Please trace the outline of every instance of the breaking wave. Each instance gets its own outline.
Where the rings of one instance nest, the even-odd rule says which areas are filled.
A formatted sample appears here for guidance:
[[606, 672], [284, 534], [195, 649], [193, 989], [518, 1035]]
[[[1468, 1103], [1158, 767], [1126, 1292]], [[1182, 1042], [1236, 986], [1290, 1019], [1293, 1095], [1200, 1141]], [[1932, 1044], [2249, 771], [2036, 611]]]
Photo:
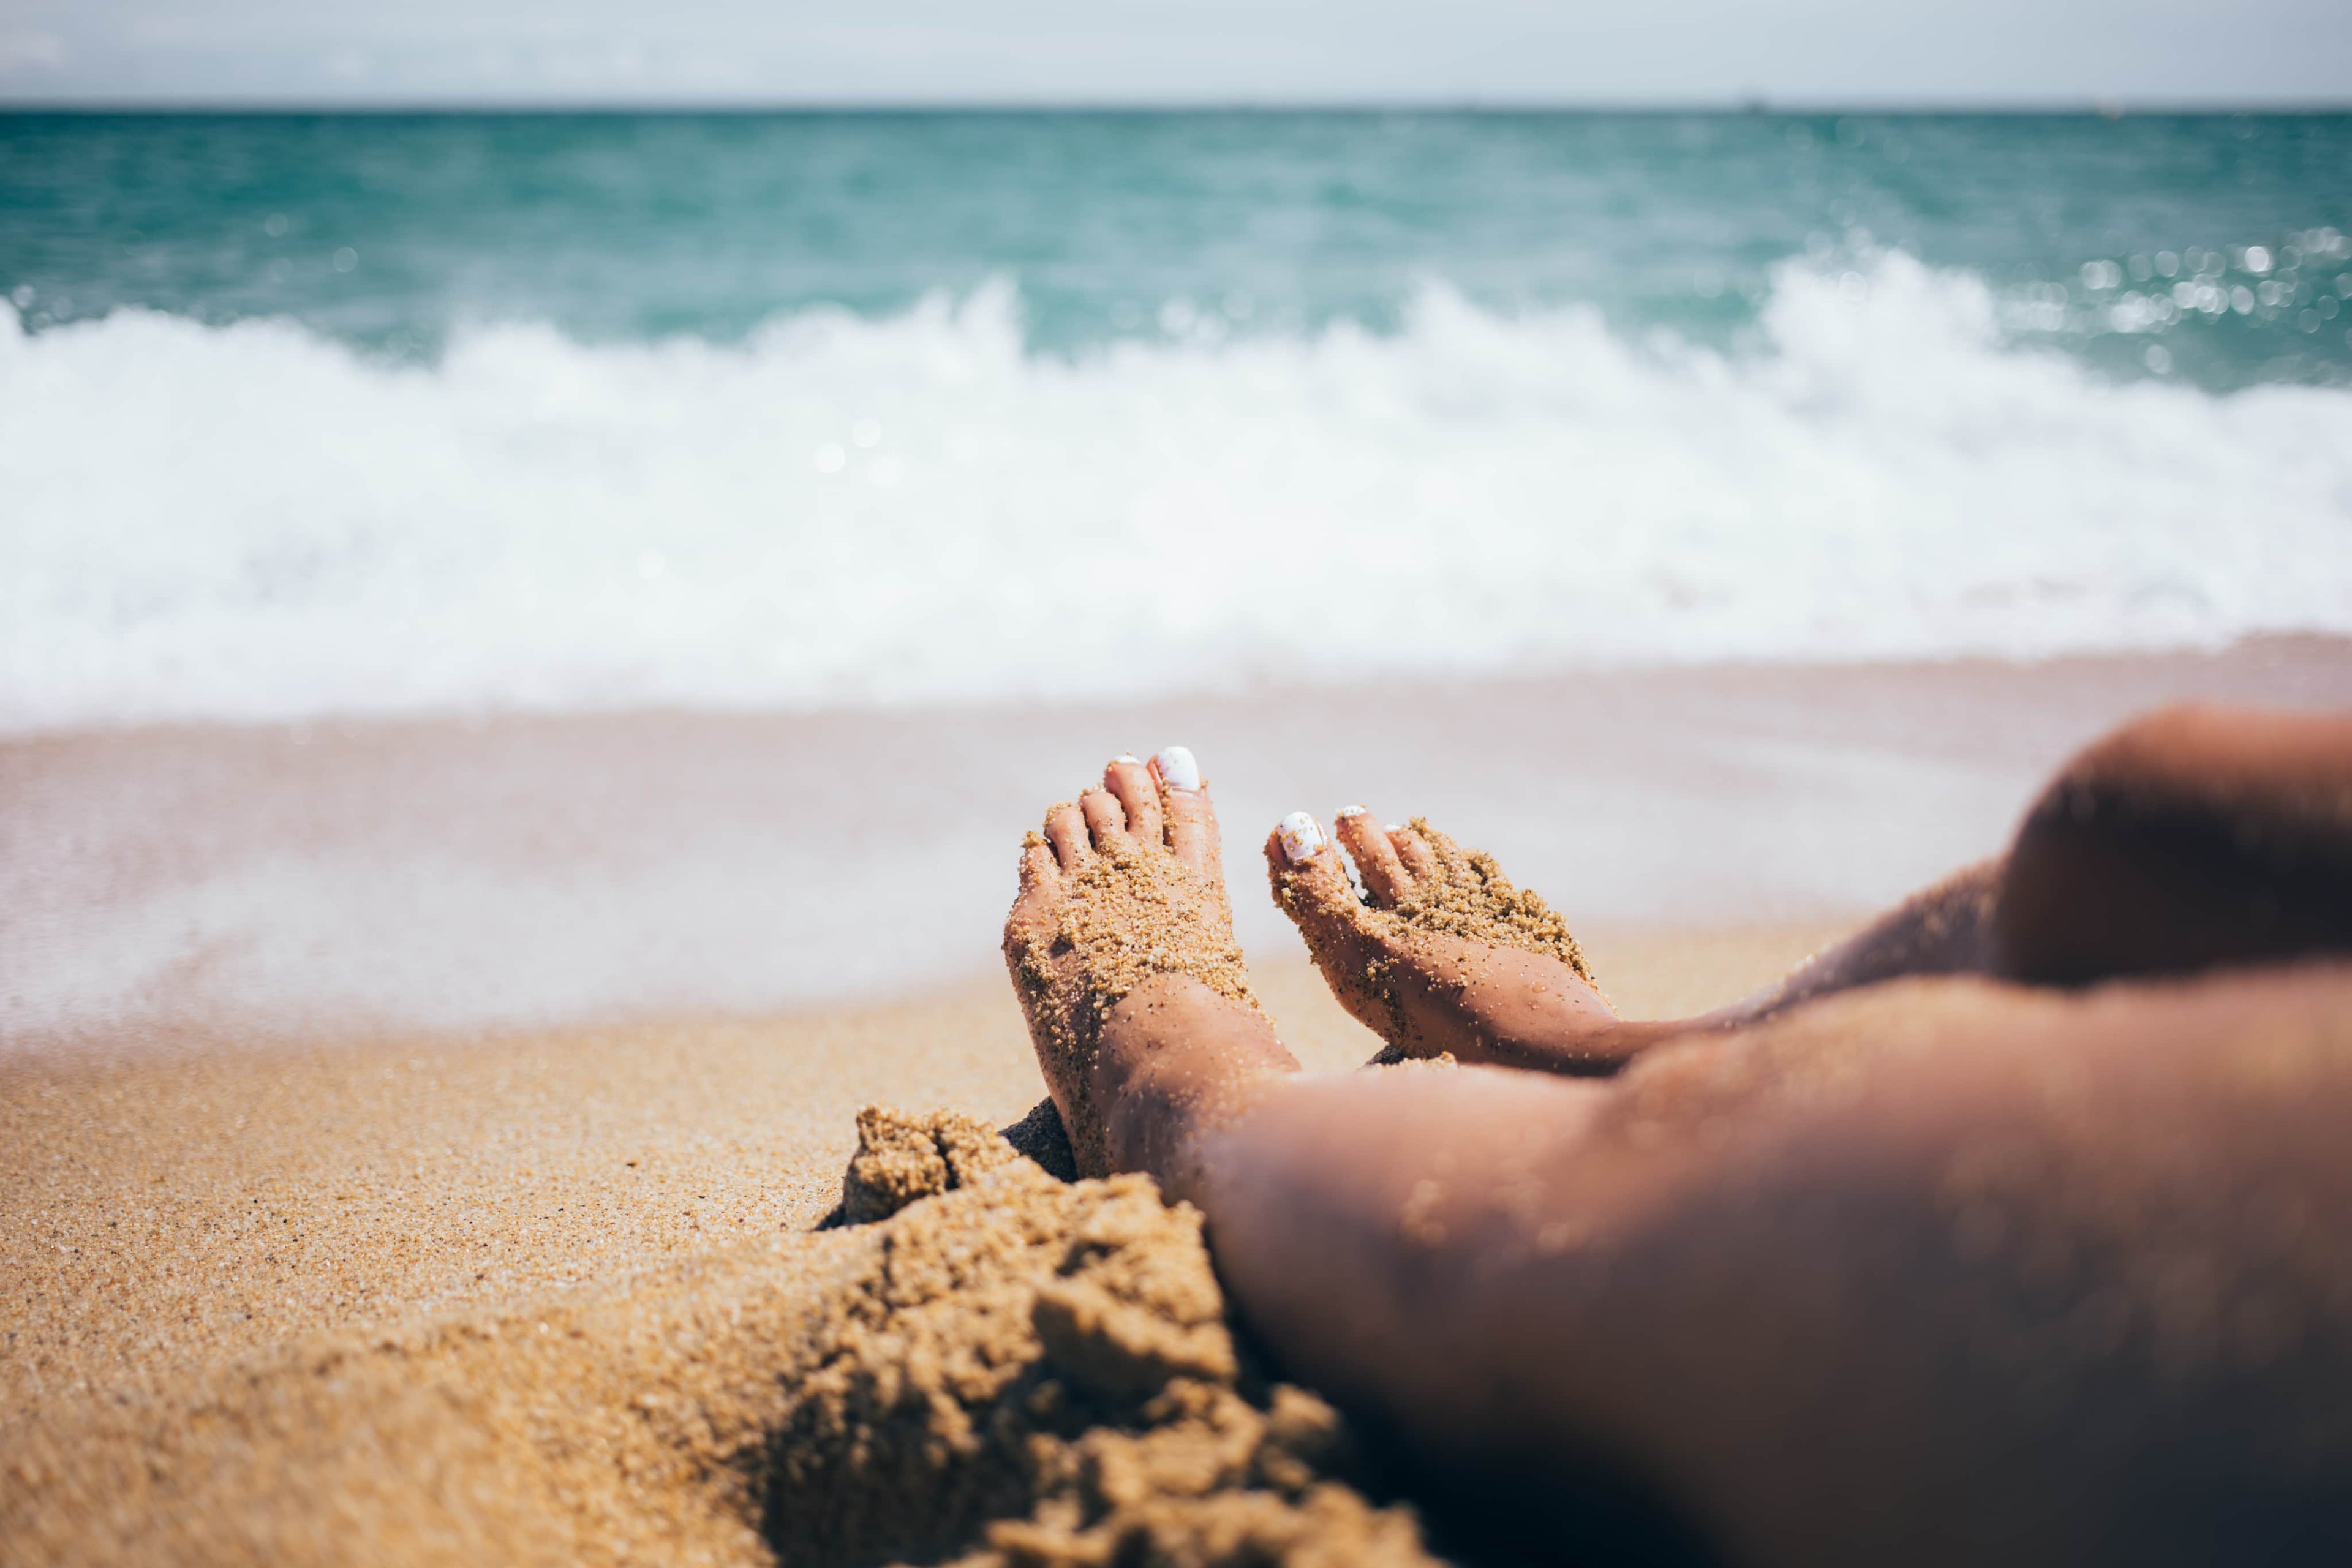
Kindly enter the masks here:
[[1432, 284], [1390, 335], [1343, 324], [1312, 335], [1111, 345], [1073, 359], [1024, 352], [1019, 297], [1001, 283], [881, 321], [822, 310], [775, 320], [746, 343], [586, 344], [531, 324], [474, 329], [430, 366], [382, 363], [283, 321], [215, 327], [143, 310], [28, 334], [0, 307], [0, 726], [15, 731], [153, 721], [654, 706], [805, 708], [1127, 695], [1376, 672], [1511, 671], [1601, 664], [2012, 655], [2208, 644], [2267, 630], [2352, 631], [2352, 390], [2277, 384], [2221, 395], [2156, 381], [2115, 385], [2063, 355], [2010, 345], [1985, 283], [1889, 253], [1843, 277], [1793, 260], [1777, 271], [1758, 343], [1737, 354], [1614, 332], [1593, 309], [1502, 316]]

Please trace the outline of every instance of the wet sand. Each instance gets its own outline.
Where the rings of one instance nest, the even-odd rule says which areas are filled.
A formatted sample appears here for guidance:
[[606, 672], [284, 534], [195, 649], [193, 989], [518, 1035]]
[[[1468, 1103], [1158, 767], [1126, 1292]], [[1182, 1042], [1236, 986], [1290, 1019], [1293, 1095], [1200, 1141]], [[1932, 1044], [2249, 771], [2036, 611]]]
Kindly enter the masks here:
[[188, 1037], [188, 1026], [310, 1039], [713, 1012], [749, 1016], [991, 977], [1020, 834], [1120, 751], [1192, 745], [1218, 792], [1239, 939], [1255, 962], [1305, 954], [1264, 891], [1259, 839], [1285, 812], [1362, 803], [1389, 821], [1423, 814], [1560, 908], [1579, 931], [1610, 923], [1711, 929], [1847, 917], [1878, 907], [2001, 845], [2037, 784], [2077, 745], [2132, 712], [2174, 698], [2352, 705], [2352, 640], [2272, 639], [2203, 656], [1804, 669], [1708, 668], [1316, 692], [1281, 691], [1114, 707], [801, 717], [667, 714], [149, 730], [0, 742], [0, 1042], [19, 1048], [61, 1039], [110, 1048]]

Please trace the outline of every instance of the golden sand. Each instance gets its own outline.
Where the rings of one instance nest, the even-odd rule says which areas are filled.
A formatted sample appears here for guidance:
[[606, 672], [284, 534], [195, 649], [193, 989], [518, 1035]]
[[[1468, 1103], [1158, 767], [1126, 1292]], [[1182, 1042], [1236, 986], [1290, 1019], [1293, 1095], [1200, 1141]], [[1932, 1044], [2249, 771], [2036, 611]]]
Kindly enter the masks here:
[[473, 1313], [411, 1332], [326, 1338], [15, 1429], [0, 1481], [0, 1537], [20, 1561], [848, 1563], [963, 1556], [975, 1568], [1426, 1563], [1410, 1511], [1372, 1507], [1340, 1478], [1352, 1449], [1339, 1415], [1312, 1395], [1248, 1374], [1192, 1209], [1164, 1205], [1148, 1177], [1064, 1184], [968, 1117], [867, 1114], [845, 1205], [886, 1222], [808, 1243], [790, 1268], [776, 1239], [526, 1310]]
[[1418, 816], [1411, 820], [1411, 830], [1429, 845], [1444, 875], [1416, 878], [1411, 890], [1391, 911], [1373, 910], [1372, 918], [1489, 946], [1514, 947], [1559, 960], [1588, 983], [1595, 982], [1581, 948], [1561, 916], [1532, 890], [1516, 888], [1491, 854], [1464, 847]]
[[[139, 1053], [0, 1061], [0, 1532], [12, 1561], [765, 1562], [793, 1513], [772, 1507], [781, 1435], [809, 1412], [798, 1371], [825, 1362], [826, 1329], [887, 1275], [894, 1232], [926, 1210], [1013, 1202], [955, 1190], [887, 1224], [808, 1234], [838, 1200], [864, 1103], [948, 1103], [1002, 1124], [1034, 1104], [1040, 1083], [1008, 986], [913, 1005], [767, 1021], [675, 1022], [540, 1035], [310, 1047], [183, 1041]], [[1127, 1405], [1097, 1442], [1069, 1433], [998, 1535], [967, 1542], [1014, 1561], [1078, 1561], [1123, 1531], [1171, 1543], [1192, 1528], [1306, 1549], [1359, 1526], [1406, 1552], [1395, 1522], [1291, 1469], [1309, 1406], [1202, 1363]], [[1812, 929], [1594, 943], [1622, 1001], [1708, 1005], [1767, 980], [1823, 937]], [[1375, 1047], [1303, 965], [1259, 970], [1255, 989], [1310, 1070], [1353, 1067]], [[1054, 1237], [1090, 1215], [1181, 1215], [1116, 1184], [1050, 1184], [1055, 1214], [1003, 1259], [1002, 1290], [1060, 1268]], [[1226, 1501], [1180, 1527], [1127, 1513], [1101, 1477], [1164, 1461]], [[1208, 1469], [1194, 1438], [1224, 1432]], [[901, 1175], [902, 1192], [928, 1190], [931, 1175]]]
[[774, 1441], [768, 1533], [787, 1563], [940, 1559], [978, 1544], [967, 1568], [1096, 1568], [1122, 1564], [1428, 1563], [1409, 1510], [1372, 1508], [1343, 1478], [1353, 1452], [1342, 1417], [1310, 1393], [1270, 1384], [1246, 1367], [1192, 1207], [1166, 1205], [1147, 1176], [1063, 1184], [1018, 1156], [982, 1124], [950, 1112], [919, 1117], [867, 1111], [844, 1197], [847, 1214], [893, 1212], [879, 1266], [827, 1299], [793, 1384], [793, 1410]]

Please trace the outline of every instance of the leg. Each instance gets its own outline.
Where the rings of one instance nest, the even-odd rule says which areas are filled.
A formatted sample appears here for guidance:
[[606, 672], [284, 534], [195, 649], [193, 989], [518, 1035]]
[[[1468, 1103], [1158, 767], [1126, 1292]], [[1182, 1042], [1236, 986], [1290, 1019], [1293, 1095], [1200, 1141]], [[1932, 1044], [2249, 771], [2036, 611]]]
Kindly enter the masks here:
[[2008, 864], [2004, 857], [1972, 865], [1908, 899], [1855, 935], [1811, 957], [1775, 986], [1708, 1017], [1715, 1023], [1759, 1021], [1811, 999], [1891, 979], [1919, 975], [1990, 974], [1997, 973], [1992, 916]]
[[1050, 853], [1033, 844], [1006, 943], [1050, 1084], [1099, 1169], [1143, 1169], [1202, 1207], [1234, 1300], [1287, 1365], [1389, 1422], [1441, 1471], [1531, 1476], [1538, 1501], [1597, 1465], [1665, 1499], [1732, 1559], [1769, 1563], [2319, 1560], [2352, 1548], [2352, 1514], [2336, 1484], [2352, 1454], [2352, 1166], [2339, 1131], [2352, 1110], [2352, 967], [2318, 967], [2063, 996], [1971, 980], [1915, 980], [1844, 995], [1653, 1053], [1605, 1083], [1489, 1070], [1300, 1079], [1217, 947], [1223, 902], [1196, 861], [1176, 878], [1150, 858], [1153, 803], [1211, 833], [1205, 794], [1146, 795], [1114, 764], [1118, 818], [1095, 796], [1049, 817]]
[[1268, 853], [1277, 901], [1293, 915], [1337, 997], [1398, 1052], [1574, 1074], [1609, 1073], [1661, 1040], [1756, 1022], [1809, 1000], [1902, 976], [1974, 973], [2060, 985], [2352, 951], [2352, 718], [2178, 707], [2128, 724], [2073, 761], [2030, 812], [2009, 855], [1965, 869], [1917, 895], [1758, 996], [1698, 1018], [1641, 1023], [1614, 1017], [1557, 918], [1533, 895], [1514, 890], [1489, 857], [1460, 850], [1423, 823], [1384, 830], [1360, 809], [1341, 815], [1337, 834], [1360, 869], [1366, 896], [1359, 899], [1311, 818], [1286, 837], [1297, 852]]
[[1567, 928], [1538, 896], [1514, 888], [1489, 855], [1462, 848], [1423, 820], [1385, 829], [1359, 807], [1339, 817], [1336, 835], [1359, 868], [1365, 892], [1358, 897], [1335, 850], [1310, 818], [1296, 815], [1269, 842], [1267, 856], [1276, 900], [1293, 917], [1335, 996], [1402, 1058], [1454, 1057], [1456, 1060], [1576, 1076], [1606, 1076], [1662, 1040], [1752, 1023], [1812, 997], [1904, 975], [1990, 972], [1990, 913], [2003, 863], [1996, 859], [1970, 868], [1907, 900], [1859, 934], [1815, 957], [1765, 994], [1696, 1019], [1621, 1020], [1603, 998]]
[[1293, 1369], [1407, 1435], [1432, 1466], [1559, 1480], [1603, 1459], [1692, 1518], [1729, 1561], [1758, 1563], [2321, 1561], [2352, 1547], [2352, 1428], [2339, 1415], [2352, 1392], [2352, 1159], [2340, 1131], [2352, 1108], [2352, 970], [2339, 967], [2114, 988], [2079, 998], [1971, 980], [1914, 980], [1817, 1003], [1769, 1026], [1659, 1049], [1604, 1084], [1482, 1070], [1297, 1080], [1204, 1140], [1192, 1194], [1209, 1215], [1221, 1273], [1254, 1325]]
[[1730, 1015], [1756, 1019], [1819, 995], [1906, 974], [1981, 973], [2037, 984], [2078, 984], [2129, 975], [2185, 974], [2221, 965], [2352, 952], [2352, 717], [2179, 705], [2149, 714], [2105, 737], [2070, 762], [2029, 811], [2007, 855], [1964, 870], [1918, 895]]
[[2227, 964], [2352, 950], [2352, 717], [2183, 706], [2148, 715], [2100, 742], [2074, 760], [2030, 811], [2011, 854], [1993, 919], [2000, 972], [2040, 984], [2078, 984], [2119, 974], [2180, 973]]

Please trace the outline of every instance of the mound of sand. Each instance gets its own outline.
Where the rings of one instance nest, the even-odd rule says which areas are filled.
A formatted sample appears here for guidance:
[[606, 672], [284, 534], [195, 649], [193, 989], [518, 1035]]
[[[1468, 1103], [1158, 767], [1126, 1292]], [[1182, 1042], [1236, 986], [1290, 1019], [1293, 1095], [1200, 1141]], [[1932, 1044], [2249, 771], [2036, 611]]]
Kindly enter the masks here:
[[1411, 1511], [1373, 1506], [1353, 1485], [1346, 1425], [1322, 1400], [1255, 1373], [1233, 1333], [1193, 1210], [1166, 1205], [1145, 1177], [1064, 1183], [969, 1118], [866, 1112], [845, 1190], [842, 1230], [773, 1239], [584, 1292], [372, 1340], [320, 1340], [0, 1436], [0, 1539], [25, 1563], [551, 1563], [1067, 1564], [1426, 1563]]
[[1410, 1510], [1373, 1508], [1344, 1480], [1355, 1468], [1343, 1419], [1317, 1396], [1251, 1373], [1232, 1331], [1194, 1209], [1165, 1204], [1148, 1176], [1063, 1183], [982, 1124], [949, 1112], [912, 1117], [868, 1110], [845, 1188], [845, 1215], [892, 1213], [878, 1268], [832, 1300], [811, 1343], [817, 1353], [778, 1446], [772, 1534], [787, 1563], [942, 1558], [980, 1539], [966, 1565], [1426, 1563]]

